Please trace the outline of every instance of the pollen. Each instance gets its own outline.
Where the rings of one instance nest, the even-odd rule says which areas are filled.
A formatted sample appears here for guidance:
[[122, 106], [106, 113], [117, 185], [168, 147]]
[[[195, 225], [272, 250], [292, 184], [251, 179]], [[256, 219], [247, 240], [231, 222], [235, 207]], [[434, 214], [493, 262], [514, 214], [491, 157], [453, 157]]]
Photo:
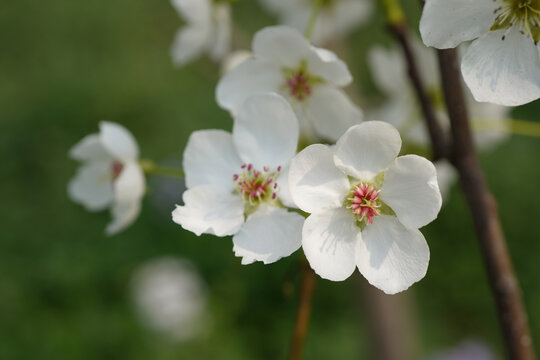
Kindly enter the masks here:
[[517, 26], [520, 32], [533, 40], [536, 45], [540, 38], [540, 0], [504, 0], [502, 5], [501, 5], [494, 10], [496, 17], [491, 29], [492, 30], [499, 30], [506, 29], [506, 33], [501, 37], [504, 41], [507, 32], [515, 26]]
[[321, 78], [311, 75], [308, 71], [306, 62], [302, 61], [297, 68], [286, 68], [283, 70], [284, 76], [284, 83], [283, 87], [286, 94], [293, 99], [301, 102], [310, 97], [313, 91], [313, 87], [322, 82]]
[[374, 217], [380, 215], [381, 211], [380, 209], [381, 205], [379, 199], [380, 190], [377, 190], [373, 185], [365, 183], [360, 183], [352, 188], [350, 193], [346, 201], [347, 201], [346, 207], [352, 211], [356, 215], [359, 222], [366, 224], [372, 224]]
[[281, 166], [278, 166], [275, 171], [271, 171], [270, 167], [265, 166], [260, 170], [254, 168], [253, 164], [244, 164], [241, 166], [242, 172], [233, 175], [233, 180], [236, 188], [248, 203], [252, 205], [257, 205], [264, 201], [276, 200], [279, 187], [277, 181], [276, 181], [281, 171]]

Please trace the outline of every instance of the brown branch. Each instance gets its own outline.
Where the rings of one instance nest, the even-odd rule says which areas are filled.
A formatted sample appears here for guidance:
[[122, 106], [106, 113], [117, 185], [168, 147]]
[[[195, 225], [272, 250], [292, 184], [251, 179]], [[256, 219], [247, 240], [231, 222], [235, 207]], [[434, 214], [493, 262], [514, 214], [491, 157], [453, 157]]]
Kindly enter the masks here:
[[473, 143], [468, 115], [464, 98], [463, 91], [457, 57], [455, 48], [438, 51], [444, 93], [452, 131], [453, 144], [451, 160], [459, 172], [461, 186], [467, 201], [472, 215], [473, 221], [482, 252], [497, 310], [507, 348], [509, 359], [516, 360], [531, 360], [535, 359], [534, 349], [528, 327], [526, 312], [522, 302], [519, 286], [507, 248], [498, 213], [497, 204], [486, 183]]
[[421, 78], [417, 62], [408, 37], [408, 32], [406, 24], [403, 20], [396, 23], [390, 23], [389, 28], [401, 47], [407, 62], [408, 72], [409, 77], [412, 83], [418, 100], [425, 118], [430, 138], [433, 151], [433, 160], [447, 157], [448, 153], [448, 143], [443, 129], [435, 114], [433, 107]]
[[311, 305], [316, 283], [316, 275], [307, 262], [306, 260], [303, 265], [300, 296], [297, 317], [288, 358], [290, 360], [300, 360], [302, 356], [304, 344], [308, 328], [311, 311]]

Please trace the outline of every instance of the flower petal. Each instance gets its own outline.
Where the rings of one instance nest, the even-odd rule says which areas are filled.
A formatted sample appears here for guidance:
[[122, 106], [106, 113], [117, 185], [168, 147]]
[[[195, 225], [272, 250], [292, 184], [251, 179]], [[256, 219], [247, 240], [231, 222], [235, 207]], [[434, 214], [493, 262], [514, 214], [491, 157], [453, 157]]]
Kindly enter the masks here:
[[291, 162], [289, 173], [289, 188], [293, 199], [296, 205], [305, 212], [314, 213], [330, 209], [341, 207], [350, 187], [348, 179], [335, 165], [333, 161], [332, 151], [326, 145], [316, 144], [306, 148], [297, 155]]
[[185, 174], [186, 186], [189, 188], [207, 184], [233, 188], [233, 175], [240, 170], [242, 162], [238, 155], [233, 143], [233, 139], [231, 134], [222, 130], [204, 130], [192, 132], [183, 155], [183, 167]]
[[403, 55], [398, 52], [395, 48], [388, 49], [378, 45], [373, 47], [369, 50], [367, 58], [373, 79], [378, 88], [388, 94], [394, 96], [398, 96], [409, 89], [408, 83], [405, 80], [404, 76], [406, 73], [406, 65], [403, 59]]
[[69, 153], [70, 157], [76, 160], [82, 161], [95, 160], [112, 160], [111, 156], [103, 146], [100, 140], [99, 134], [90, 134], [85, 137], [75, 145], [71, 148]]
[[361, 180], [370, 180], [393, 162], [399, 153], [401, 146], [401, 139], [397, 130], [391, 125], [387, 123], [379, 121], [368, 121], [350, 128], [337, 142], [335, 151], [334, 160], [336, 166], [349, 175]]
[[337, 86], [343, 87], [351, 83], [353, 79], [351, 74], [345, 62], [339, 59], [336, 54], [329, 50], [321, 48], [312, 47], [312, 51], [305, 59], [308, 65], [308, 70], [310, 74], [318, 76], [330, 83]]
[[497, 15], [494, 11], [499, 5], [498, 1], [488, 0], [426, 0], [420, 23], [420, 32], [423, 40], [426, 45], [441, 49], [448, 48], [453, 48], [462, 42], [474, 39], [489, 31]]
[[213, 13], [214, 27], [213, 29], [214, 35], [212, 48], [210, 50], [210, 54], [213, 59], [217, 61], [222, 59], [229, 53], [231, 38], [231, 10], [229, 4], [223, 4], [216, 3], [214, 6]]
[[175, 8], [179, 15], [189, 23], [194, 23], [209, 22], [210, 18], [211, 0], [171, 0], [171, 3]]
[[397, 158], [394, 163], [385, 173], [383, 184], [381, 191], [381, 198], [386, 204], [390, 206], [403, 225], [409, 228], [419, 228], [428, 224], [436, 218], [442, 204], [442, 199], [437, 180], [437, 173], [434, 165], [428, 160], [422, 157], [415, 155], [405, 155]]
[[393, 216], [380, 215], [376, 217], [372, 224], [367, 225], [362, 234], [362, 239], [357, 247], [356, 258], [358, 269], [371, 284], [388, 294], [394, 294], [406, 290], [414, 283], [422, 279], [426, 274], [430, 256], [429, 248], [422, 233], [416, 229], [407, 229]]
[[83, 205], [89, 211], [98, 211], [104, 209], [109, 206], [113, 199], [113, 190], [110, 165], [110, 162], [104, 161], [86, 163], [79, 168], [75, 176], [70, 182], [68, 186], [68, 194], [72, 200]]
[[307, 115], [311, 121], [318, 135], [323, 138], [334, 142], [352, 126], [361, 123], [363, 115], [362, 112], [348, 97], [343, 91], [332, 86], [322, 84], [316, 87], [307, 102], [306, 111]]
[[302, 226], [304, 222], [304, 217], [297, 213], [293, 212], [289, 212], [285, 209], [266, 206], [261, 208], [256, 212], [248, 217], [245, 223], [237, 234], [233, 238], [233, 251], [237, 257], [246, 257], [246, 262], [261, 261], [267, 264], [275, 262], [281, 258], [288, 256], [300, 248], [302, 235]]
[[100, 139], [103, 146], [116, 158], [124, 162], [137, 160], [139, 155], [139, 149], [136, 141], [132, 134], [123, 126], [119, 124], [111, 122], [102, 121], [99, 125], [100, 129]]
[[140, 212], [141, 208], [141, 204], [140, 200], [134, 200], [129, 202], [115, 203], [111, 209], [112, 221], [106, 226], [105, 233], [110, 236], [115, 234], [125, 229], [131, 225], [137, 218]]
[[297, 67], [303, 59], [309, 56], [312, 51], [309, 41], [296, 29], [286, 26], [274, 26], [266, 27], [256, 33], [254, 37], [252, 46], [255, 57], [269, 61], [281, 67]]
[[140, 166], [135, 162], [123, 163], [123, 168], [117, 179], [115, 180], [113, 185], [115, 202], [120, 203], [130, 203], [138, 201], [142, 198], [145, 192], [145, 176]]
[[521, 33], [515, 27], [504, 36], [506, 30], [491, 31], [471, 44], [464, 55], [461, 66], [462, 73], [465, 81], [477, 101], [494, 103], [499, 105], [514, 106], [525, 104], [540, 97], [540, 56], [537, 48], [531, 39]]
[[237, 66], [225, 75], [219, 82], [216, 89], [216, 98], [219, 105], [224, 108], [235, 114], [243, 104], [248, 97], [252, 95], [273, 92], [277, 92], [285, 80], [280, 67], [267, 61], [253, 58], [244, 61]]
[[173, 41], [170, 51], [171, 56], [174, 63], [179, 66], [183, 66], [201, 55], [206, 50], [210, 40], [210, 30], [207, 25], [198, 25], [188, 25], [178, 30]]
[[320, 276], [326, 279], [334, 281], [341, 281], [347, 279], [354, 271], [356, 266], [355, 261], [355, 254], [357, 245], [361, 238], [360, 228], [355, 225], [355, 221], [352, 214], [343, 208], [338, 208], [315, 214], [311, 214], [305, 221], [302, 233], [302, 246], [307, 259], [315, 272]]
[[172, 213], [173, 221], [180, 225], [185, 229], [194, 233], [199, 236], [203, 233], [213, 234], [217, 236], [226, 236], [236, 234], [244, 222], [244, 206], [243, 199], [239, 196], [232, 193], [230, 189], [209, 185], [202, 185], [186, 190], [183, 195], [184, 206], [177, 206]]
[[285, 166], [287, 167], [283, 167], [276, 181], [278, 185], [279, 190], [277, 195], [279, 199], [286, 207], [293, 208], [297, 208], [295, 203], [290, 192], [289, 183], [289, 166]]
[[287, 101], [277, 94], [252, 95], [246, 101], [235, 118], [232, 134], [234, 143], [239, 155], [245, 163], [252, 164], [260, 170], [263, 166], [268, 166], [273, 169], [279, 166], [286, 166], [295, 154], [298, 145], [299, 125], [295, 113]]

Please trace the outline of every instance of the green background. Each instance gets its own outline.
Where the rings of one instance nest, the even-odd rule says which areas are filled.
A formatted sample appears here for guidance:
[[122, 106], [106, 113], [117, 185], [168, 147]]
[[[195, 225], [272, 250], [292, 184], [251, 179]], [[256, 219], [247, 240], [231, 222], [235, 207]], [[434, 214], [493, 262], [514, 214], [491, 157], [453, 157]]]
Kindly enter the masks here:
[[[66, 185], [78, 165], [67, 157], [68, 149], [87, 133], [96, 132], [99, 119], [125, 124], [137, 138], [144, 157], [179, 164], [188, 135], [196, 129], [219, 128], [231, 130], [232, 120], [214, 101], [214, 91], [220, 68], [205, 58], [181, 69], [172, 66], [168, 49], [181, 22], [168, 1], [132, 1], [15, 0], [0, 2], [0, 148], [2, 152], [0, 199], [0, 359], [283, 359], [286, 355], [296, 310], [300, 252], [275, 264], [242, 266], [233, 255], [230, 238], [197, 237], [171, 222], [170, 211], [181, 198], [182, 185], [179, 181], [166, 182], [171, 195], [163, 196], [158, 182], [152, 178], [141, 216], [133, 226], [117, 236], [106, 238], [103, 233], [109, 213], [89, 213], [66, 197]], [[431, 261], [427, 276], [404, 296], [412, 305], [415, 321], [406, 325], [416, 331], [417, 347], [421, 358], [466, 339], [479, 339], [501, 355], [503, 350], [495, 312], [470, 218], [459, 188], [455, 186], [437, 221], [423, 229], [431, 249]], [[540, 166], [540, 139], [516, 136], [481, 158], [491, 187], [498, 200], [502, 221], [528, 310], [533, 338], [540, 344], [540, 229], [537, 218], [540, 211]], [[175, 345], [149, 332], [137, 319], [130, 296], [130, 277], [139, 263], [164, 255], [182, 256], [194, 262], [208, 285], [211, 327], [202, 338]], [[345, 282], [318, 281], [312, 320], [305, 351], [305, 359], [373, 359], [374, 346], [364, 280], [358, 272]], [[365, 103], [379, 99], [365, 64], [365, 54], [371, 44], [390, 41], [379, 13], [370, 23], [349, 36], [346, 58], [357, 81], [350, 87], [364, 95]], [[235, 39], [235, 47], [248, 47], [251, 35], [258, 29], [276, 22], [252, 1], [245, 0], [234, 6], [234, 14], [239, 35]], [[514, 111], [515, 117], [537, 122], [540, 105], [537, 101]], [[411, 24], [417, 24], [419, 13], [413, 0], [409, 12]]]

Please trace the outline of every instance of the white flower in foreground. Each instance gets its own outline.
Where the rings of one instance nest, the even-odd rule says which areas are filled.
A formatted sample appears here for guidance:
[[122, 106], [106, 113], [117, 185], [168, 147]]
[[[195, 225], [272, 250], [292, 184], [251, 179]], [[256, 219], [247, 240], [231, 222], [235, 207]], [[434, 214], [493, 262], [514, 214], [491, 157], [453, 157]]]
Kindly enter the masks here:
[[[389, 101], [375, 111], [371, 113], [371, 117], [389, 122], [397, 128], [403, 139], [405, 147], [409, 150], [426, 149], [430, 147], [429, 136], [423, 114], [408, 75], [407, 65], [401, 52], [395, 48], [387, 49], [377, 45], [368, 52], [368, 61], [375, 84], [389, 97]], [[508, 117], [510, 111], [509, 107], [488, 103], [480, 103], [474, 100], [470, 92], [465, 91], [465, 97], [473, 124], [480, 122], [473, 135], [477, 146], [482, 149], [491, 148], [507, 138], [509, 134], [510, 124]], [[440, 77], [436, 55], [433, 49], [428, 48], [413, 37], [411, 43], [423, 81], [437, 118], [446, 131], [450, 134], [450, 123], [447, 112]]]
[[424, 158], [416, 155], [397, 156], [401, 147], [401, 139], [396, 129], [388, 123], [377, 121], [370, 121], [350, 128], [338, 141], [334, 151], [323, 145], [318, 144], [307, 147], [292, 160], [289, 175], [289, 184], [292, 197], [299, 208], [311, 214], [305, 221], [302, 233], [302, 247], [311, 266], [321, 277], [338, 282], [349, 277], [357, 267], [370, 283], [385, 292], [391, 294], [403, 291], [425, 276], [429, 260], [429, 248], [422, 234], [418, 229], [435, 219], [440, 209], [442, 201], [433, 164]]
[[206, 293], [204, 283], [192, 263], [186, 260], [169, 257], [165, 257], [152, 260], [142, 265], [135, 271], [132, 281], [132, 292], [137, 310], [142, 321], [152, 330], [166, 336], [171, 340], [184, 341], [197, 336], [203, 330], [206, 311]]
[[[338, 37], [344, 37], [353, 30], [367, 21], [373, 12], [373, 5], [371, 0], [327, 0], [324, 1], [318, 14], [312, 36], [313, 42], [317, 44], [323, 44]], [[270, 11], [277, 15], [281, 23], [295, 28], [303, 32], [307, 26], [314, 6], [317, 0], [261, 0], [261, 3]]]
[[274, 94], [252, 96], [245, 103], [235, 118], [232, 134], [221, 130], [206, 130], [194, 132], [190, 137], [184, 153], [184, 168], [187, 190], [183, 195], [185, 206], [178, 206], [173, 212], [173, 220], [184, 228], [198, 235], [205, 233], [221, 236], [233, 235], [233, 250], [238, 257], [242, 257], [242, 265], [258, 261], [271, 263], [291, 254], [300, 247], [303, 217], [296, 212], [288, 212], [285, 206], [292, 206], [287, 185], [288, 166], [296, 151], [299, 133], [298, 124], [292, 109], [284, 99]]
[[70, 150], [70, 155], [73, 159], [83, 162], [75, 177], [69, 183], [68, 192], [73, 201], [80, 203], [89, 211], [97, 211], [110, 208], [113, 220], [107, 225], [105, 232], [109, 235], [115, 234], [132, 224], [136, 219], [140, 211], [142, 198], [145, 192], [145, 179], [144, 174], [138, 162], [139, 151], [137, 143], [131, 133], [121, 125], [110, 122], [100, 122], [100, 133], [86, 136]]
[[426, 45], [442, 49], [455, 47], [462, 42], [476, 39], [467, 50], [462, 60], [461, 69], [465, 81], [476, 100], [510, 106], [525, 104], [540, 97], [540, 56], [537, 44], [540, 37], [540, 0], [426, 0], [420, 24], [420, 32]]
[[362, 117], [360, 109], [354, 105], [340, 88], [351, 83], [352, 77], [345, 63], [338, 59], [334, 53], [324, 49], [313, 47], [297, 30], [283, 26], [265, 28], [256, 33], [252, 44], [254, 57], [241, 63], [221, 79], [216, 90], [217, 100], [220, 106], [236, 114], [246, 99], [251, 95], [274, 92], [287, 98], [295, 110], [301, 129], [301, 135], [310, 140], [320, 137], [334, 141], [351, 126], [360, 122]]
[[218, 61], [224, 58], [229, 52], [231, 32], [231, 22], [230, 5], [226, 3], [210, 0], [171, 0], [172, 4], [187, 24], [178, 31], [175, 37], [171, 50], [171, 55], [174, 62], [178, 65], [184, 65], [204, 53], [208, 53], [214, 61]]

